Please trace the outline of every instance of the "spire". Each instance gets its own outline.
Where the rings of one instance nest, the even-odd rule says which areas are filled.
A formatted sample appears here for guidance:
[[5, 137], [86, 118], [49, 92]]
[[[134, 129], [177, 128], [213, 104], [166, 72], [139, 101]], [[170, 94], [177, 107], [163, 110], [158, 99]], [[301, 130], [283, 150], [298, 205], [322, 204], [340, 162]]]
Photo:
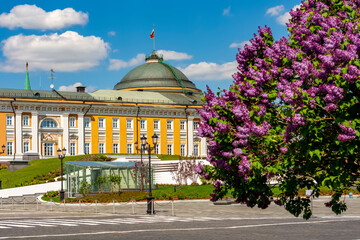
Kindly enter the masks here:
[[28, 68], [28, 62], [26, 62], [26, 76], [25, 81], [24, 90], [31, 90], [29, 77]]

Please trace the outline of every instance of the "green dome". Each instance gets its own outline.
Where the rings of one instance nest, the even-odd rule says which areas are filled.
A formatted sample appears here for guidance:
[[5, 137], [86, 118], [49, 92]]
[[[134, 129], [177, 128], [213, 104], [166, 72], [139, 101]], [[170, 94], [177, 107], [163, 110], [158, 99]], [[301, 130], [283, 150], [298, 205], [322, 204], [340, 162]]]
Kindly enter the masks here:
[[146, 58], [146, 63], [134, 68], [123, 77], [119, 83], [114, 86], [114, 90], [123, 90], [146, 91], [154, 91], [179, 92], [183, 92], [185, 88], [187, 92], [188, 91], [200, 91], [196, 87], [181, 71], [174, 67], [166, 63], [162, 62], [162, 57], [152, 54], [151, 56]]

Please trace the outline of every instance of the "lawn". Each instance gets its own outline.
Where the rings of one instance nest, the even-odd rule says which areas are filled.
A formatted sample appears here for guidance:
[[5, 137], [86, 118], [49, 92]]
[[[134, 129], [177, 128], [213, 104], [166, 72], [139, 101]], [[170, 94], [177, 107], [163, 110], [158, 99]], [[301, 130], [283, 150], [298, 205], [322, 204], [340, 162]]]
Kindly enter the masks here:
[[[8, 172], [8, 169], [4, 169], [0, 170], [0, 179], [2, 182], [2, 188], [10, 188], [28, 185], [31, 185], [32, 179], [38, 178], [44, 175], [46, 175], [50, 172], [60, 168], [60, 162], [59, 158], [52, 158], [50, 159], [44, 159], [34, 160], [29, 163], [29, 166], [26, 167], [13, 172]], [[80, 159], [84, 157], [84, 155], [77, 156], [70, 156], [65, 158], [64, 161], [75, 161]]]

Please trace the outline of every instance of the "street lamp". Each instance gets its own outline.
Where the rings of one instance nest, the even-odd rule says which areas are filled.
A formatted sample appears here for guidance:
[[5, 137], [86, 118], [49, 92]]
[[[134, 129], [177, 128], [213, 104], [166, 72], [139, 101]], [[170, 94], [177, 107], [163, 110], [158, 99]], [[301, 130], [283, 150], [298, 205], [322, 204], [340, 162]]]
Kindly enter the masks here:
[[152, 148], [150, 144], [146, 142], [147, 139], [144, 135], [141, 139], [141, 144], [145, 146], [147, 146], [149, 157], [149, 196], [147, 199], [147, 214], [154, 214], [153, 201], [154, 198], [152, 196], [152, 186], [151, 167], [151, 151], [155, 149], [158, 143], [158, 137], [155, 132], [155, 134], [152, 137], [153, 144], [154, 146]]
[[60, 147], [57, 151], [59, 159], [61, 160], [61, 184], [60, 197], [60, 201], [64, 200], [64, 196], [63, 183], [63, 160], [65, 157], [66, 153], [66, 149], [64, 147], [61, 151]]

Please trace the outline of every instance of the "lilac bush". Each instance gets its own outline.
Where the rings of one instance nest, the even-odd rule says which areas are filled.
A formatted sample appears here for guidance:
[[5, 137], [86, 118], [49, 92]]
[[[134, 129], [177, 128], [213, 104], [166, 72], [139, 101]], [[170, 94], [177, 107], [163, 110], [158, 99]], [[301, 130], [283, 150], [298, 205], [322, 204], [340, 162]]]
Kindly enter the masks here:
[[[251, 207], [267, 208], [272, 199], [296, 216], [302, 215], [306, 220], [311, 216], [310, 197], [298, 197], [298, 190], [302, 188], [314, 189], [312, 197], [319, 197], [319, 186], [327, 186], [334, 190], [331, 202], [327, 204], [337, 215], [346, 210], [346, 204], [339, 199], [343, 192], [355, 184], [359, 176], [360, 96], [360, 21], [360, 0], [309, 0], [303, 2], [299, 8], [290, 12], [292, 18], [287, 25], [290, 36], [274, 41], [270, 27], [259, 28], [258, 32], [243, 49], [239, 49], [236, 59], [238, 63], [237, 72], [233, 74], [234, 81], [229, 90], [224, 90], [216, 94], [208, 88], [203, 99], [203, 109], [199, 111], [202, 119], [197, 135], [208, 138], [209, 151], [208, 160], [212, 166], [204, 166], [199, 172], [206, 178], [214, 181], [213, 201], [220, 200], [229, 190], [237, 200]], [[268, 180], [275, 177], [279, 180], [280, 196], [275, 200]]]

